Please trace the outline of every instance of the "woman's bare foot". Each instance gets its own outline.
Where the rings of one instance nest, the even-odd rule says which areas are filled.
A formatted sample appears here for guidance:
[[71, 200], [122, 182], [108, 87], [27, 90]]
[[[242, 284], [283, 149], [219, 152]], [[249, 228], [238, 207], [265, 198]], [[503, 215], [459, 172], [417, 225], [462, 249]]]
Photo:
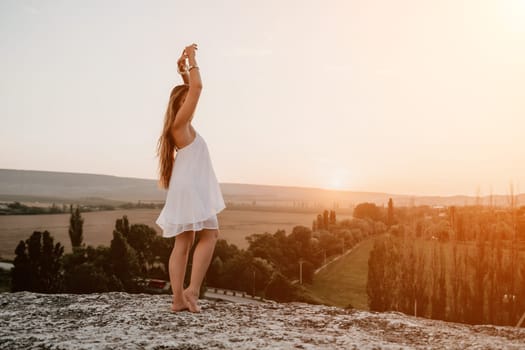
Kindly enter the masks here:
[[201, 311], [200, 307], [198, 304], [198, 297], [199, 293], [197, 292], [193, 292], [188, 288], [184, 290], [183, 291], [183, 295], [186, 300], [189, 310], [189, 311], [197, 313]]
[[171, 308], [172, 311], [177, 312], [187, 310], [189, 310], [189, 307], [187, 302], [183, 296], [181, 301], [180, 299], [182, 298], [175, 298], [175, 295], [173, 298], [173, 302]]

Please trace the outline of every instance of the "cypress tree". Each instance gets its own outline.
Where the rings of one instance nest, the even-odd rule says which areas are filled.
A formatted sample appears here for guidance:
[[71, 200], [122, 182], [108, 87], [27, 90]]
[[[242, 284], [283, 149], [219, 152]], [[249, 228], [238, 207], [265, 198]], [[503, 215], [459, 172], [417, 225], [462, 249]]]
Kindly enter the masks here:
[[[446, 264], [443, 249], [441, 243], [435, 243], [432, 253], [432, 290], [431, 303], [432, 305], [431, 318], [435, 319], [444, 320], [446, 317]], [[438, 248], [435, 244], [439, 244], [439, 254], [438, 252]]]
[[320, 214], [318, 214], [317, 219], [317, 229], [320, 230], [324, 228], [323, 220], [323, 216]]
[[78, 206], [74, 212], [71, 206], [70, 208], [71, 212], [70, 218], [69, 233], [70, 239], [73, 250], [82, 245], [83, 239], [83, 223], [84, 219], [81, 216], [79, 207]]
[[383, 239], [376, 239], [372, 250], [370, 253], [368, 261], [368, 269], [367, 288], [368, 304], [371, 311], [386, 311], [387, 307], [384, 300], [386, 291], [384, 285], [386, 254], [386, 248]]
[[58, 242], [54, 245], [53, 238], [47, 230], [43, 232], [36, 231], [25, 241], [20, 241], [15, 251], [16, 256], [14, 264], [14, 269], [12, 277], [13, 291], [22, 290], [45, 293], [53, 293], [60, 292], [63, 286], [62, 281], [63, 277], [61, 273], [62, 263], [62, 256], [65, 248]]
[[324, 210], [323, 215], [323, 225], [325, 229], [328, 229], [329, 225], [329, 214], [328, 210]]
[[110, 261], [113, 273], [122, 284], [125, 291], [132, 292], [137, 291], [137, 285], [134, 280], [134, 279], [138, 274], [140, 270], [136, 253], [133, 248], [129, 245], [121, 232], [117, 230], [113, 230], [113, 238], [110, 245]]
[[388, 204], [387, 219], [387, 226], [389, 227], [394, 224], [394, 211], [393, 202], [392, 198], [389, 198]]
[[30, 265], [29, 258], [26, 251], [26, 246], [25, 242], [21, 240], [17, 246], [15, 250], [14, 268], [12, 270], [12, 275], [11, 292], [24, 291], [31, 291], [30, 271], [31, 271]]

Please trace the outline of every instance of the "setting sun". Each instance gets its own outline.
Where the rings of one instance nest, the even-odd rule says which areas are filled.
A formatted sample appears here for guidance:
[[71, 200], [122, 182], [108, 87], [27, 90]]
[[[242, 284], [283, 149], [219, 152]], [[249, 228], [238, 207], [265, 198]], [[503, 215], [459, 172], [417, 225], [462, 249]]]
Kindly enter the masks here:
[[340, 169], [333, 171], [326, 175], [329, 177], [325, 186], [322, 186], [327, 189], [338, 190], [343, 190], [347, 189], [349, 182], [348, 175], [349, 177], [348, 172]]
[[327, 188], [332, 189], [342, 189], [342, 179], [339, 178], [334, 176], [331, 180]]

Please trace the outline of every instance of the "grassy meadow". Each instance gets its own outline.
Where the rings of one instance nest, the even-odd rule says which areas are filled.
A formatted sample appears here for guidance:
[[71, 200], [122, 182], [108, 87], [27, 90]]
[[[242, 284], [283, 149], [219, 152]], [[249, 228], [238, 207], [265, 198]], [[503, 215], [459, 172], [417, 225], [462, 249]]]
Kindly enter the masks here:
[[374, 241], [379, 236], [372, 236], [359, 243], [352, 251], [339, 259], [331, 263], [326, 267], [313, 276], [313, 284], [305, 284], [305, 286], [313, 295], [329, 305], [345, 307], [350, 304], [356, 308], [366, 310], [368, 309], [366, 289], [368, 270], [368, 259], [370, 251], [372, 250]]

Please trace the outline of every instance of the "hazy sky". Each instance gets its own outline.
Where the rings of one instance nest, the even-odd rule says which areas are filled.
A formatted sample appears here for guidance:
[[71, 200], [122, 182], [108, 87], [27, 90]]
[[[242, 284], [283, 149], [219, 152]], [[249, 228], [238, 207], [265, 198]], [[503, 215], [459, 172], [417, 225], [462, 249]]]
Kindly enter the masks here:
[[413, 194], [476, 194], [478, 187], [481, 194], [508, 193], [511, 180], [521, 193], [525, 183], [525, 0], [435, 0], [331, 1], [247, 0], [225, 1], [42, 1], [0, 0], [0, 168], [91, 173], [157, 179], [156, 147], [171, 87], [182, 82], [176, 71], [176, 61], [185, 46], [195, 41], [204, 89], [192, 124], [207, 142], [219, 182], [290, 185]]

